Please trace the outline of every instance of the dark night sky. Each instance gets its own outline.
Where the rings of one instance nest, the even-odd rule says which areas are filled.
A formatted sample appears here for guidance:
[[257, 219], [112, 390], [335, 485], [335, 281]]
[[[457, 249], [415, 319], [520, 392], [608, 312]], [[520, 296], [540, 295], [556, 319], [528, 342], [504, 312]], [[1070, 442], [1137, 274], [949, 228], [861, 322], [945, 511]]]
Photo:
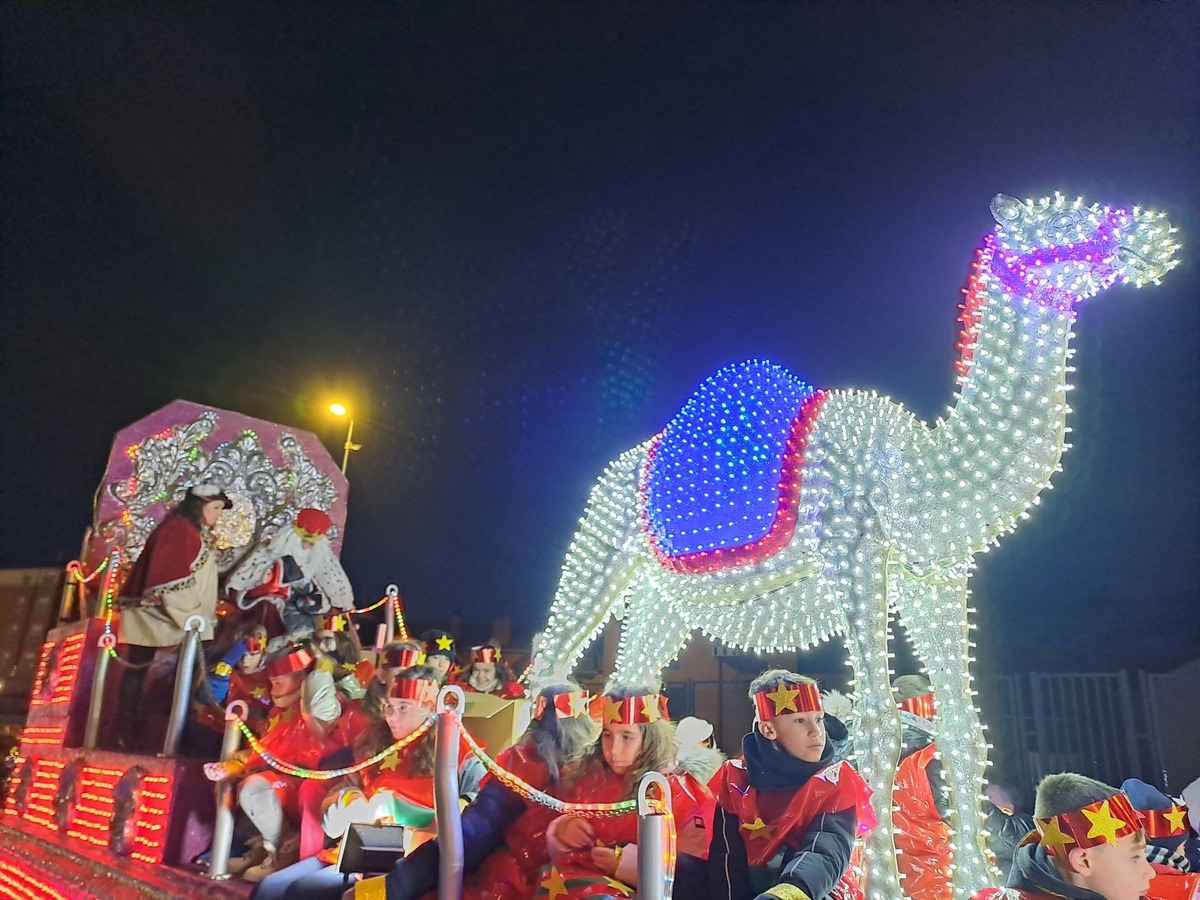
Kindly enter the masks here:
[[895, 3], [802, 3], [148, 4], [93, 6], [9, 3], [0, 19], [3, 65], [0, 177], [4, 371], [0, 567], [59, 564], [76, 551], [114, 432], [178, 396], [315, 431], [334, 449], [342, 432], [322, 411], [330, 394], [351, 397], [363, 450], [353, 456], [345, 566], [364, 600], [397, 580], [415, 617], [459, 611], [466, 620], [507, 612], [521, 631], [540, 626], [586, 493], [605, 462], [659, 429], [707, 373], [740, 357], [768, 356], [817, 386], [877, 388], [931, 420], [951, 401], [956, 305], [994, 193], [1084, 195], [1089, 201], [1165, 208], [1182, 231], [1184, 263], [1158, 289], [1112, 291], [1087, 304], [1078, 323], [1073, 451], [1033, 519], [981, 561], [983, 642], [1004, 666], [1102, 670], [1126, 663], [1162, 668], [1200, 654], [1200, 382], [1197, 378], [1200, 223], [1200, 8], [1194, 4]]

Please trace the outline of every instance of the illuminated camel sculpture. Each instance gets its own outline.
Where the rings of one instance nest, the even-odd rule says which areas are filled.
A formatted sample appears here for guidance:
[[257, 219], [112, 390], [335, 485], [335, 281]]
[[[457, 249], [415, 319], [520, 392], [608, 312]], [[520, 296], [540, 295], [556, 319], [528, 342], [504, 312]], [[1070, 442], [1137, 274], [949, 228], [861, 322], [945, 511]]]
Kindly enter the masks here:
[[547, 624], [535, 652], [532, 684], [538, 686], [569, 671], [611, 615], [624, 621], [612, 682], [655, 683], [696, 629], [725, 644], [763, 653], [796, 650], [842, 634], [855, 675], [860, 717], [855, 740], [858, 767], [874, 790], [879, 826], [867, 840], [868, 896], [898, 898], [889, 797], [900, 746], [898, 715], [889, 687], [888, 613], [898, 614], [927, 670], [937, 698], [937, 741], [955, 814], [954, 893], [963, 898], [992, 879], [983, 851], [978, 800], [987, 751], [972, 699], [966, 599], [974, 555], [1015, 527], [1057, 471], [1064, 444], [1069, 343], [1079, 301], [1119, 282], [1154, 283], [1175, 264], [1173, 230], [1162, 214], [1084, 206], [1058, 197], [1036, 203], [999, 195], [990, 204], [997, 225], [978, 251], [966, 294], [957, 397], [947, 416], [931, 428], [885, 396], [853, 390], [817, 391], [778, 366], [755, 360], [727, 367], [706, 380], [661, 433], [613, 461], [596, 483], [567, 554]]

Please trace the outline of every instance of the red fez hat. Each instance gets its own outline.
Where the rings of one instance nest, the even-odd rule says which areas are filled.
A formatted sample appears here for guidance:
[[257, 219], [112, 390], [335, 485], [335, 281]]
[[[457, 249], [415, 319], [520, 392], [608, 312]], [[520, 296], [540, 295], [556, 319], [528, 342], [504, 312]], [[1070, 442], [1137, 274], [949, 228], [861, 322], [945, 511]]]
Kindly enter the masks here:
[[295, 672], [306, 671], [312, 666], [314, 661], [310, 652], [305, 648], [293, 648], [287, 652], [267, 662], [265, 668], [269, 677], [276, 677], [290, 674]]
[[294, 528], [301, 537], [312, 539], [318, 538], [326, 534], [333, 524], [331, 518], [323, 511], [313, 508], [304, 508], [294, 518]]

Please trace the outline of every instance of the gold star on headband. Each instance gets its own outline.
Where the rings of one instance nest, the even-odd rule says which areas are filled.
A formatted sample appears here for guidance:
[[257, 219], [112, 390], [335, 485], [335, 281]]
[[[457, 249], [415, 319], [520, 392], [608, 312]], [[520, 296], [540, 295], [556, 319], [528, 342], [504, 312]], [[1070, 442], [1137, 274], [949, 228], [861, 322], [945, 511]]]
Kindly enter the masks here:
[[437, 650], [452, 650], [453, 640], [450, 636], [443, 635], [443, 636], [436, 638]]
[[1041, 836], [1041, 843], [1045, 845], [1052, 854], [1056, 851], [1065, 853], [1066, 845], [1075, 843], [1074, 838], [1061, 830], [1058, 822], [1059, 816], [1053, 816], [1044, 820], [1040, 819], [1036, 820], [1037, 829]]
[[1100, 804], [1099, 809], [1094, 812], [1086, 807], [1081, 810], [1091, 824], [1087, 837], [1092, 838], [1102, 836], [1107, 843], [1115, 844], [1117, 840], [1116, 834], [1126, 823], [1122, 820], [1112, 815], [1110, 808], [1109, 801], [1105, 800]]
[[750, 839], [760, 839], [769, 840], [772, 832], [775, 828], [764, 823], [761, 817], [756, 817], [752, 823], [743, 824], [739, 827], [747, 831]]
[[571, 713], [572, 716], [587, 716], [589, 713], [589, 695], [584, 692], [574, 692], [569, 700]]
[[1164, 818], [1168, 821], [1173, 831], [1181, 833], [1184, 829], [1184, 821], [1187, 814], [1186, 808], [1177, 805], [1173, 803], [1171, 809], [1163, 813]]
[[557, 868], [552, 866], [549, 872], [546, 880], [541, 883], [541, 887], [547, 891], [549, 900], [555, 900], [560, 896], [566, 896], [568, 892], [563, 877]]
[[648, 723], [655, 722], [661, 720], [661, 714], [658, 705], [658, 695], [653, 695], [642, 698], [643, 711]]
[[605, 709], [604, 720], [606, 724], [609, 723], [619, 722], [623, 719], [622, 708], [622, 701], [605, 698]]
[[796, 699], [800, 692], [798, 688], [789, 688], [786, 683], [781, 683], [776, 690], [765, 695], [775, 704], [775, 714], [778, 715], [789, 710], [794, 712], [798, 711]]

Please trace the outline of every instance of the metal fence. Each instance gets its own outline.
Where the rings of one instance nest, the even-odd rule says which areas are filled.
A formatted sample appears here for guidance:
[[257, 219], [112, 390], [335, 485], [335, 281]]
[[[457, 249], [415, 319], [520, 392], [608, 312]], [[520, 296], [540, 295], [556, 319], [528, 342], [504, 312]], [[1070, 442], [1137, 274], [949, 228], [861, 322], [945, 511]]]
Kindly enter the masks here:
[[[1010, 783], [1025, 793], [1028, 807], [1034, 786], [1044, 775], [1064, 771], [1080, 772], [1118, 787], [1126, 778], [1137, 777], [1175, 795], [1200, 775], [1200, 676], [1120, 672], [1110, 673], [1066, 674], [1026, 673], [978, 679], [978, 698], [991, 749], [989, 779]], [[735, 754], [752, 715], [745, 694], [748, 677], [732, 677], [721, 682], [694, 680], [667, 683], [672, 718], [698, 714], [714, 723], [718, 745]]]

